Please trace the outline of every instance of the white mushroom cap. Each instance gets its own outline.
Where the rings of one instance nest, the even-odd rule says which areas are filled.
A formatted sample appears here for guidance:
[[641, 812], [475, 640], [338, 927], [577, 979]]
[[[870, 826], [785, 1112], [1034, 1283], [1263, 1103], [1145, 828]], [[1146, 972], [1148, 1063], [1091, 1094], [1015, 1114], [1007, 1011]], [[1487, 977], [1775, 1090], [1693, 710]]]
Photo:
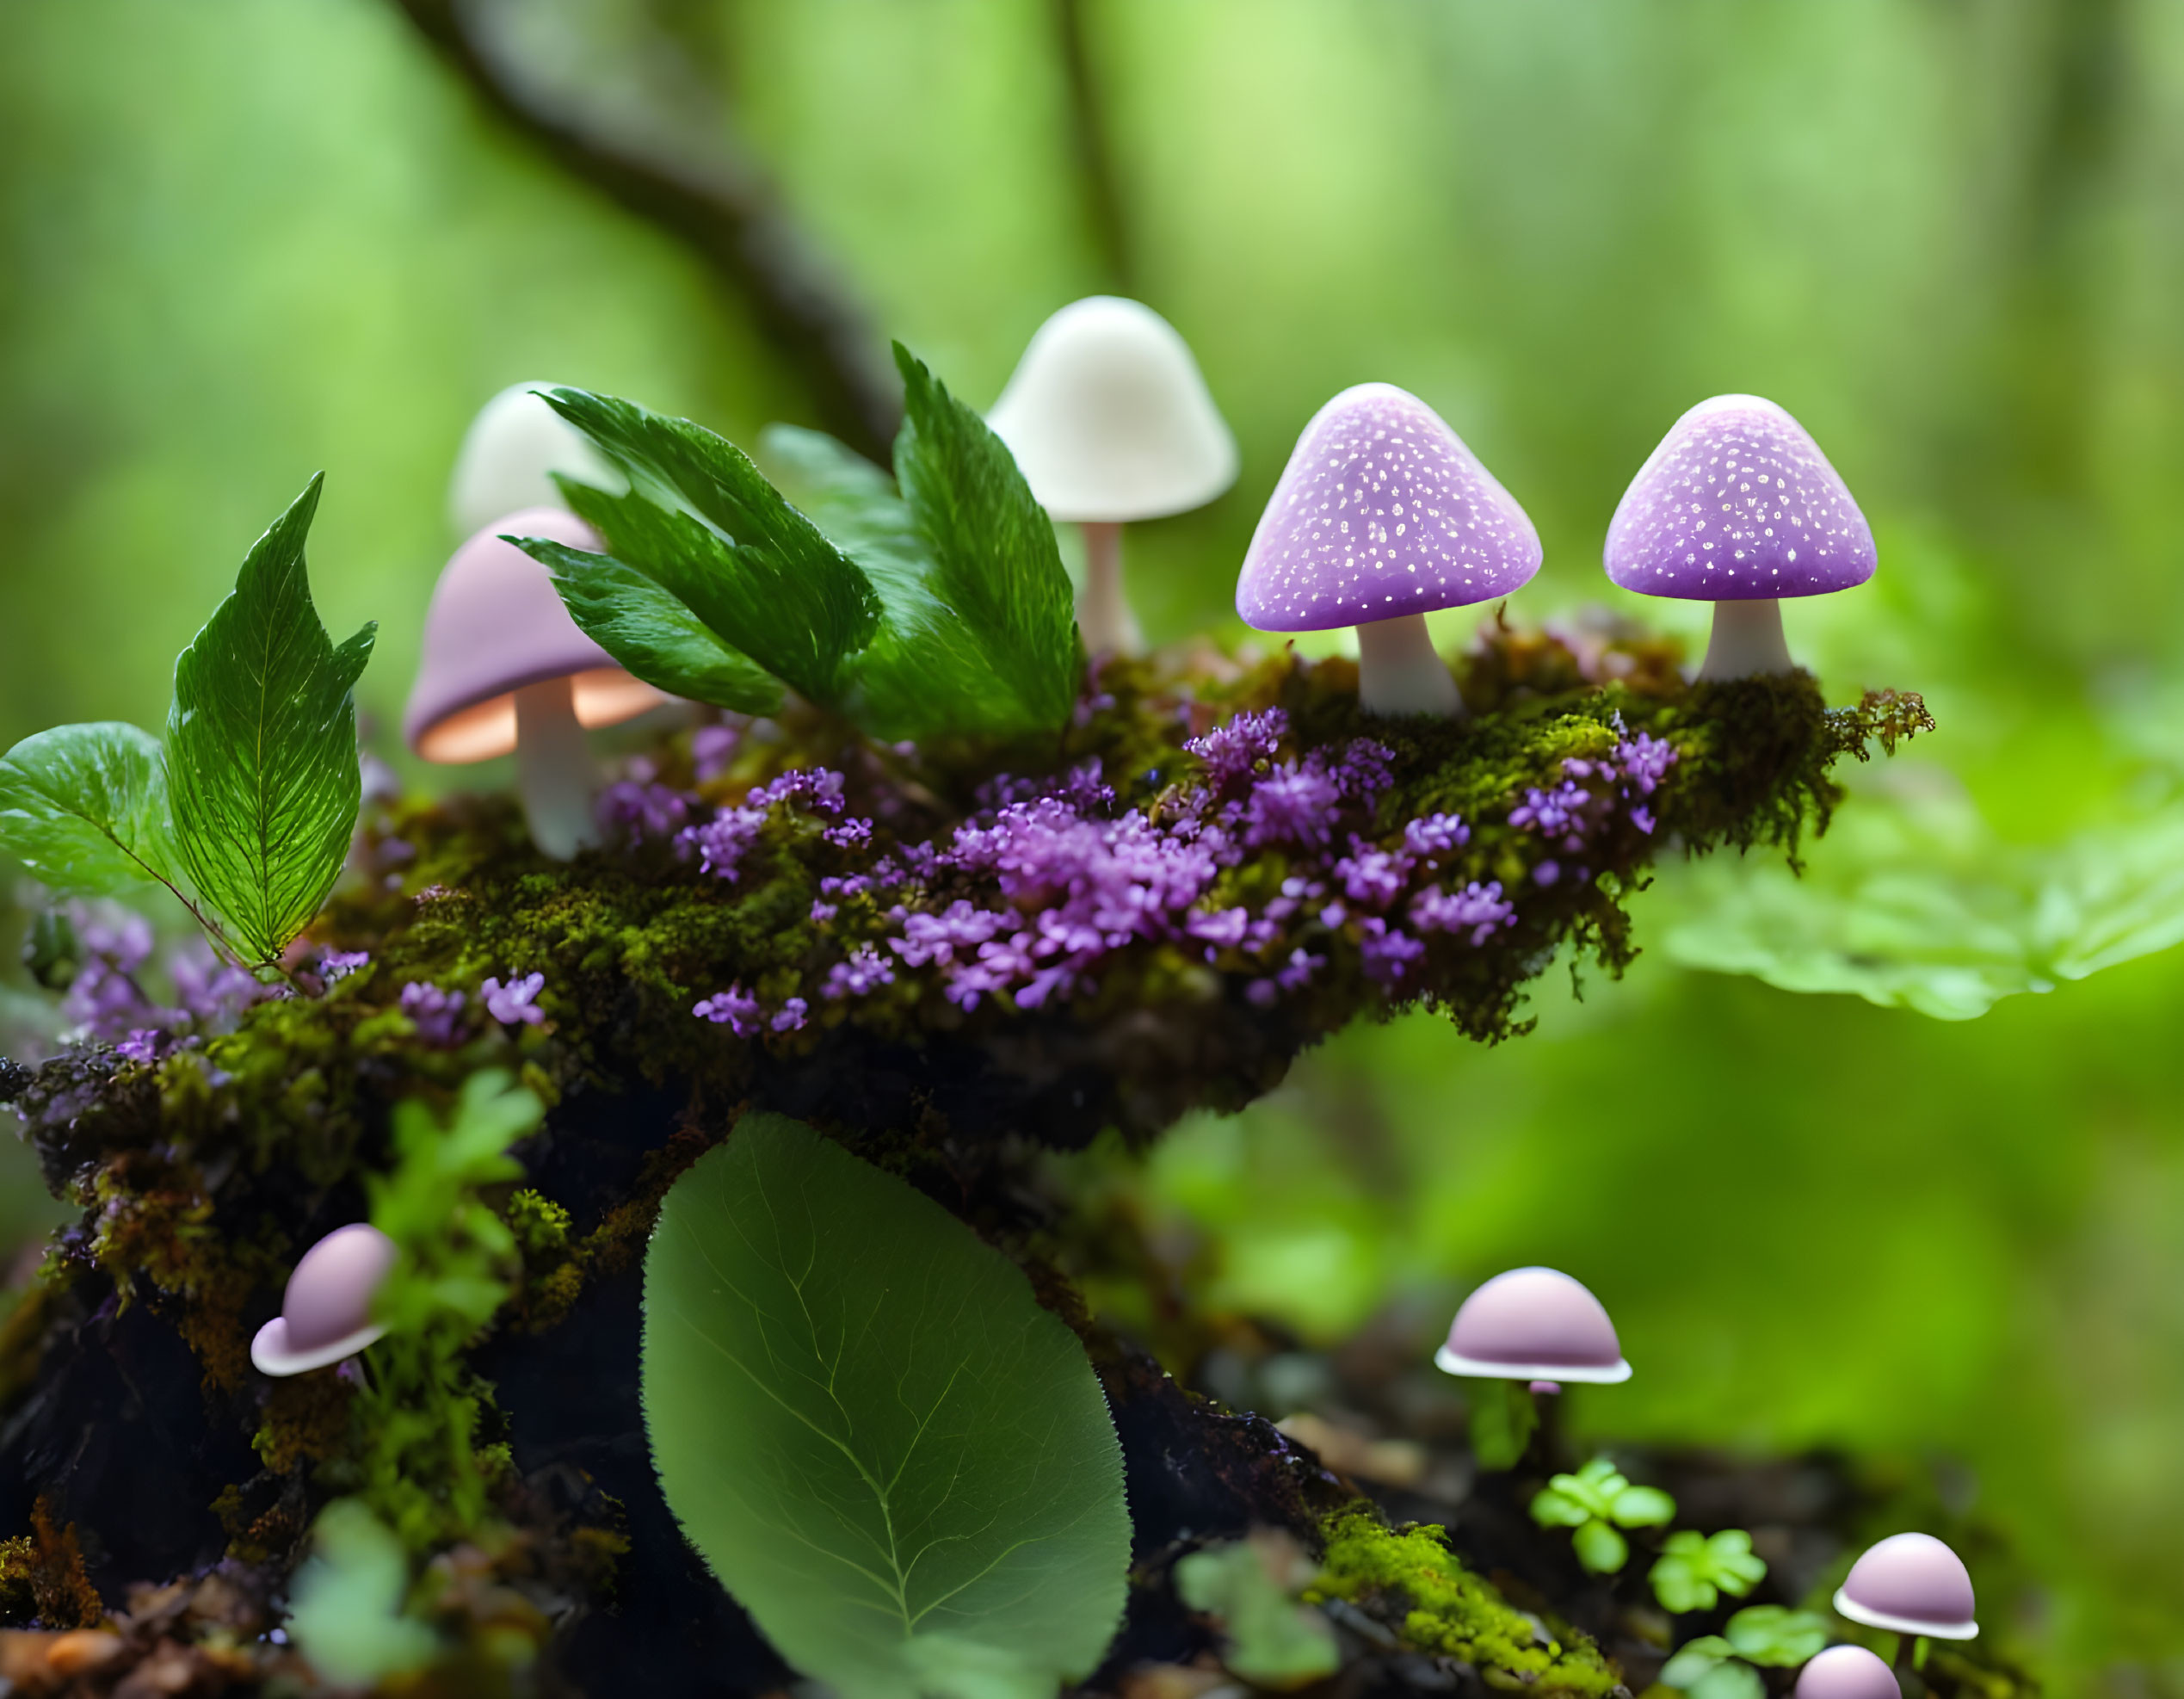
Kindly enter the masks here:
[[354, 1356], [385, 1335], [386, 1326], [371, 1319], [371, 1301], [394, 1266], [398, 1253], [393, 1240], [368, 1223], [354, 1223], [329, 1233], [304, 1255], [292, 1273], [285, 1292], [282, 1313], [264, 1324], [254, 1338], [250, 1352], [254, 1366], [269, 1376], [287, 1376], [321, 1368]]
[[1034, 497], [1054, 519], [1073, 522], [1127, 522], [1179, 513], [1210, 502], [1235, 481], [1239, 464], [1237, 447], [1181, 334], [1161, 316], [1136, 300], [1096, 295], [1072, 303], [1053, 314], [1035, 333], [987, 422], [1015, 457]]
[[1889, 1536], [1867, 1549], [1857, 1560], [1831, 1602], [1838, 1614], [1852, 1621], [1903, 1634], [1954, 1640], [1971, 1639], [1977, 1634], [1973, 1587], [1965, 1564], [1946, 1543], [1924, 1533], [1909, 1532]]
[[551, 474], [557, 473], [604, 488], [620, 489], [624, 482], [590, 442], [534, 391], [555, 386], [547, 382], [526, 382], [503, 390], [486, 403], [471, 425], [458, 452], [449, 488], [449, 516], [456, 534], [467, 538], [496, 519], [522, 510], [565, 505]]

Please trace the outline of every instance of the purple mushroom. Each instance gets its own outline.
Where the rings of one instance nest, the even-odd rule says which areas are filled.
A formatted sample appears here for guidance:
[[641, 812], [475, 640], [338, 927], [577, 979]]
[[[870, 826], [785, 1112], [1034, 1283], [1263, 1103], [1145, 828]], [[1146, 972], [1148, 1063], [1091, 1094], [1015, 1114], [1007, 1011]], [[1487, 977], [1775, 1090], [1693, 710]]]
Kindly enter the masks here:
[[1627, 1380], [1632, 1373], [1610, 1319], [1593, 1293], [1575, 1279], [1550, 1268], [1527, 1267], [1502, 1273], [1484, 1282], [1465, 1300], [1454, 1318], [1447, 1343], [1435, 1353], [1435, 1364], [1451, 1375], [1529, 1381], [1535, 1392], [1557, 1393], [1562, 1381], [1613, 1383]]
[[1305, 427], [1257, 527], [1239, 576], [1236, 608], [1245, 623], [1263, 631], [1290, 632], [1358, 628], [1360, 704], [1375, 714], [1459, 715], [1464, 709], [1453, 676], [1434, 652], [1422, 616], [1428, 612], [1505, 597], [1534, 576], [1543, 555], [1537, 532], [1521, 507], [1443, 420], [1418, 398], [1393, 386], [1374, 382], [1349, 388], [1330, 399]]
[[1845, 484], [1805, 429], [1781, 406], [1756, 396], [1724, 394], [1701, 403], [1679, 418], [1635, 477], [1611, 521], [1605, 551], [1605, 570], [1617, 585], [1642, 594], [1715, 602], [1714, 622], [1700, 679], [1718, 680], [1794, 671], [1782, 632], [1780, 599], [1830, 593], [1864, 584], [1876, 570], [1872, 530]]
[[1966, 1567], [1954, 1552], [1940, 1540], [1922, 1533], [1909, 1532], [1892, 1535], [1868, 1548], [1854, 1564], [1832, 1601], [1836, 1613], [1852, 1621], [1894, 1632], [1903, 1637], [1897, 1659], [1899, 1668], [1911, 1657], [1915, 1642], [1922, 1638], [1963, 1640], [1977, 1636], [1974, 1591]]
[[605, 546], [589, 528], [564, 510], [540, 509], [518, 512], [491, 522], [462, 545], [442, 571], [428, 613], [418, 672], [404, 717], [404, 738], [416, 754], [434, 763], [466, 763], [514, 752], [526, 819], [539, 850], [565, 861], [598, 837], [592, 797], [595, 777], [583, 732], [631, 718], [669, 699], [628, 673], [574, 624], [546, 567], [501, 537], [503, 534], [545, 538], [595, 553]]
[[272, 1376], [293, 1375], [334, 1363], [360, 1352], [384, 1335], [386, 1328], [370, 1319], [371, 1301], [396, 1263], [397, 1249], [388, 1236], [367, 1223], [356, 1223], [336, 1229], [313, 1245], [299, 1262], [286, 1286], [282, 1313], [266, 1323], [256, 1334], [251, 1346], [251, 1361], [261, 1372]]
[[1902, 1699], [1902, 1690], [1897, 1678], [1882, 1659], [1865, 1647], [1853, 1645], [1840, 1645], [1821, 1652], [1804, 1665], [1794, 1690], [1794, 1699]]

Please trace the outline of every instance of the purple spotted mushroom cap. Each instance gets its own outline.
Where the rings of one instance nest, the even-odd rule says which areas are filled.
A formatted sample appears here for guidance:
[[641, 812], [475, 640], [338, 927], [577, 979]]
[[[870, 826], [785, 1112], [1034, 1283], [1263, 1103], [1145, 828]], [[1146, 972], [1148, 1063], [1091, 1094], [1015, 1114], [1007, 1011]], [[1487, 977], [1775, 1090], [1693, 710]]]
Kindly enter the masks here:
[[392, 1239], [369, 1224], [355, 1223], [336, 1230], [313, 1245], [299, 1262], [287, 1285], [281, 1314], [264, 1324], [252, 1341], [253, 1365], [268, 1375], [287, 1376], [324, 1367], [356, 1354], [384, 1335], [386, 1328], [370, 1319], [372, 1300], [392, 1268], [398, 1253]]
[[1864, 584], [1876, 571], [1876, 548], [1867, 522], [1842, 479], [1798, 423], [1778, 404], [1753, 395], [1724, 395], [1702, 402], [1679, 418], [1636, 476], [1611, 520], [1604, 557], [1607, 573], [1620, 587], [1651, 596], [1719, 602], [1792, 597], [1829, 593]]
[[1864, 1646], [1841, 1645], [1823, 1651], [1806, 1663], [1799, 1675], [1794, 1691], [1794, 1699], [1902, 1699], [1901, 1685], [1885, 1662]]
[[1512, 593], [1534, 576], [1543, 557], [1538, 534], [1522, 509], [1447, 424], [1421, 400], [1393, 385], [1370, 382], [1342, 392], [1308, 423], [1256, 528], [1239, 577], [1236, 608], [1246, 624], [1269, 632], [1321, 631], [1493, 600]]
[[1973, 1586], [1964, 1563], [1947, 1545], [1927, 1534], [1910, 1532], [1892, 1535], [1871, 1547], [1856, 1562], [1832, 1601], [1837, 1613], [1852, 1621], [1909, 1635], [1958, 1640], [1972, 1638], [1977, 1634]]
[[1551, 1268], [1530, 1267], [1504, 1272], [1483, 1283], [1459, 1307], [1446, 1343], [1435, 1355], [1436, 1364], [1450, 1375], [1510, 1380], [1610, 1383], [1628, 1380], [1631, 1371], [1609, 1317], [1595, 1295], [1579, 1282]]

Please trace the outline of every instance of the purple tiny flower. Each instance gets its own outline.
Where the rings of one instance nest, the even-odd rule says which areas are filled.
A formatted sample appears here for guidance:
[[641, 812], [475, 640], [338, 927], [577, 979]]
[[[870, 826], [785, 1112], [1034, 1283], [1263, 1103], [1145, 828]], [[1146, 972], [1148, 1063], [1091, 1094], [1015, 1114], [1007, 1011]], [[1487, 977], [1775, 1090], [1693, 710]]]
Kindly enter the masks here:
[[860, 945], [847, 959], [830, 967], [823, 988], [823, 995], [832, 1000], [852, 996], [862, 997], [881, 985], [894, 983], [894, 970], [870, 943]]
[[859, 847], [870, 843], [873, 834], [873, 821], [865, 818], [857, 818], [846, 820], [823, 831], [822, 837], [828, 844], [842, 848]]
[[827, 903], [820, 899], [813, 899], [809, 913], [810, 921], [815, 924], [824, 924], [832, 921], [838, 914], [838, 905]]
[[1559, 862], [1551, 858], [1541, 862], [1533, 868], [1532, 876], [1538, 884], [1544, 887], [1552, 887], [1558, 881], [1562, 871]]
[[1372, 739], [1353, 739], [1336, 762], [1330, 774], [1344, 796], [1368, 808], [1393, 782], [1393, 751]]
[[1260, 760], [1271, 760], [1288, 731], [1287, 715], [1280, 708], [1241, 713], [1201, 736], [1187, 740], [1182, 747], [1204, 763], [1210, 780], [1216, 789], [1250, 772]]
[[1425, 944], [1397, 929], [1391, 928], [1384, 919], [1375, 916], [1360, 923], [1360, 949], [1366, 974], [1381, 984], [1391, 984], [1404, 977], [1407, 967], [1424, 956]]
[[652, 782], [648, 777], [626, 779], [605, 788], [595, 802], [595, 815], [602, 826], [610, 832], [635, 839], [674, 837], [688, 822], [690, 798], [670, 788]]
[[405, 984], [399, 996], [399, 1008], [411, 1021], [422, 1042], [437, 1047], [450, 1047], [459, 1041], [459, 1018], [466, 1001], [464, 992], [447, 991], [429, 982], [411, 982]]
[[140, 1065], [151, 1065], [158, 1060], [168, 1042], [168, 1035], [154, 1029], [136, 1029], [114, 1045], [115, 1053], [123, 1061]]
[[1300, 947], [1293, 950], [1286, 964], [1276, 975], [1276, 981], [1280, 990], [1290, 991], [1297, 989], [1307, 983], [1317, 970], [1326, 964], [1324, 955], [1311, 955]]
[[1318, 917], [1321, 924], [1330, 930], [1340, 928], [1348, 918], [1348, 910], [1341, 901], [1330, 902], [1322, 909]]
[[740, 728], [725, 725], [709, 725], [699, 727], [692, 735], [692, 753], [697, 777], [703, 783], [717, 779], [728, 767], [743, 737]]
[[1206, 914], [1194, 914], [1186, 922], [1185, 930], [1192, 936], [1220, 947], [1234, 947], [1243, 943], [1249, 917], [1249, 911], [1241, 905]]
[[1373, 907], [1385, 907], [1399, 896], [1415, 863], [1409, 855], [1379, 850], [1353, 837], [1351, 854], [1336, 862], [1331, 872], [1343, 882], [1346, 893], [1352, 902]]
[[728, 990], [701, 1000], [692, 1007], [694, 1016], [718, 1024], [728, 1024], [737, 1036], [749, 1038], [761, 1031], [761, 1010], [757, 998], [742, 991], [739, 985], [731, 985]]
[[526, 1024], [539, 1025], [546, 1020], [544, 1011], [536, 1005], [535, 999], [544, 985], [543, 973], [535, 972], [504, 985], [497, 978], [485, 978], [478, 989], [491, 1018], [505, 1025]]
[[1472, 946], [1483, 946], [1494, 932], [1515, 924], [1515, 909], [1503, 896], [1500, 881], [1471, 882], [1463, 890], [1445, 895], [1437, 885], [1430, 886], [1413, 900], [1409, 915], [1413, 924], [1422, 930], [1460, 934], [1468, 931]]
[[1643, 833], [1650, 835], [1655, 831], [1657, 822], [1651, 811], [1643, 804], [1634, 804], [1631, 808], [1629, 817], [1633, 825]]
[[805, 998], [793, 997], [787, 999], [769, 1022], [771, 1029], [778, 1033], [797, 1030], [805, 1025], [808, 1006]]
[[1116, 698], [1110, 693], [1100, 692], [1081, 697], [1076, 704], [1073, 713], [1073, 723], [1080, 727], [1089, 725], [1098, 714], [1112, 710], [1116, 705]]
[[318, 972], [323, 979], [330, 985], [352, 975], [369, 964], [371, 955], [366, 951], [344, 952], [330, 950], [321, 955], [318, 965]]
[[1252, 980], [1245, 988], [1246, 998], [1254, 1006], [1261, 1008], [1270, 1007], [1277, 999], [1279, 989], [1274, 979], [1262, 978]]
[[683, 828], [676, 836], [676, 843], [686, 851], [693, 847], [698, 851], [702, 872], [731, 881], [736, 880], [741, 861], [752, 846], [765, 819], [764, 811], [743, 806], [720, 808], [711, 821]]
[[1616, 759], [1626, 781], [1643, 796], [1650, 795], [1679, 757], [1675, 748], [1666, 741], [1642, 732], [1622, 741], [1616, 752]]
[[1255, 848], [1291, 843], [1311, 849], [1323, 848], [1330, 836], [1330, 818], [1341, 799], [1341, 788], [1313, 759], [1301, 764], [1293, 760], [1283, 763], [1254, 786], [1245, 812], [1247, 846]]
[[1404, 828], [1404, 847], [1415, 856], [1424, 858], [1446, 855], [1469, 843], [1471, 831], [1458, 815], [1437, 812], [1410, 821]]
[[219, 961], [203, 940], [193, 940], [171, 956], [166, 965], [182, 1010], [200, 1029], [231, 1029], [246, 1010], [258, 1002], [287, 991], [287, 987], [268, 988], [246, 970]]

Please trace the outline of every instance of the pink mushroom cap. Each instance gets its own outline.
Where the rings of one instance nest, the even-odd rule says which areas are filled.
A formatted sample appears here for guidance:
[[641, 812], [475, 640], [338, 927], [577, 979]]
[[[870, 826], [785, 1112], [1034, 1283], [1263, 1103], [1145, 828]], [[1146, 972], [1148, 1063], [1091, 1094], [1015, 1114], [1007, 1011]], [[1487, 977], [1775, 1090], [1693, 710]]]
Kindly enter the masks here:
[[1437, 1365], [1452, 1375], [1515, 1380], [1610, 1383], [1629, 1379], [1632, 1370], [1623, 1357], [1613, 1325], [1595, 1296], [1578, 1281], [1552, 1269], [1532, 1267], [1507, 1271], [1484, 1282], [1466, 1299], [1454, 1318], [1447, 1343], [1434, 1356]]
[[1794, 1699], [1902, 1699], [1901, 1685], [1885, 1662], [1866, 1648], [1853, 1645], [1840, 1645], [1821, 1652], [1804, 1666], [1794, 1690]]
[[614, 725], [668, 699], [625, 670], [571, 620], [546, 568], [502, 537], [505, 534], [542, 538], [590, 553], [604, 552], [605, 543], [584, 522], [563, 510], [541, 508], [514, 513], [485, 527], [460, 547], [441, 575], [428, 612], [418, 672], [404, 715], [404, 741], [423, 759], [444, 763], [467, 763], [508, 754], [516, 743], [515, 691], [557, 678], [571, 678], [576, 717], [587, 728]]
[[252, 1341], [252, 1363], [267, 1375], [283, 1376], [303, 1373], [352, 1356], [384, 1335], [386, 1328], [370, 1319], [371, 1301], [397, 1260], [394, 1242], [370, 1224], [356, 1223], [336, 1230], [314, 1245], [296, 1264], [285, 1291], [282, 1313], [266, 1323]]
[[1952, 1640], [1971, 1639], [1977, 1634], [1974, 1591], [1967, 1570], [1955, 1553], [1941, 1541], [1922, 1533], [1909, 1532], [1891, 1536], [1872, 1546], [1857, 1560], [1833, 1600], [1835, 1610], [1849, 1620], [1901, 1634]]

